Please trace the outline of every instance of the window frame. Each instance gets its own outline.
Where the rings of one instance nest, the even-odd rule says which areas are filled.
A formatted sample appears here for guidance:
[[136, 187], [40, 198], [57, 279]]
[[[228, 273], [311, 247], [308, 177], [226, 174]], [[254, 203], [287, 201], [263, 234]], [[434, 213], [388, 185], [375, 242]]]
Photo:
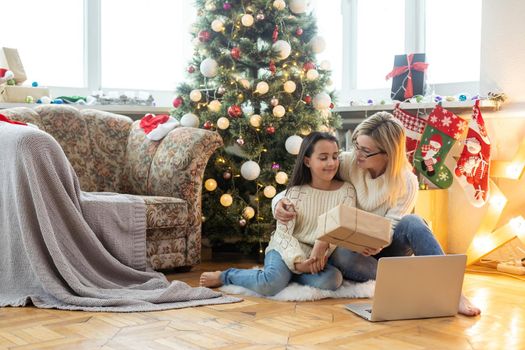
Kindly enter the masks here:
[[[343, 78], [341, 87], [337, 92], [339, 96], [339, 105], [348, 105], [350, 100], [367, 99], [386, 99], [389, 95], [389, 89], [357, 89], [357, 15], [357, 2], [366, 0], [341, 0], [341, 9], [343, 25], [342, 62], [346, 62], [342, 68], [343, 77], [350, 77], [347, 79]], [[102, 74], [101, 51], [101, 0], [84, 0], [84, 88], [63, 87], [57, 86], [51, 87], [53, 95], [86, 95], [101, 89]], [[405, 0], [405, 52], [425, 52], [425, 0]], [[477, 81], [449, 83], [443, 84], [432, 84], [436, 94], [445, 95], [452, 95], [461, 92], [477, 94], [479, 90], [479, 78]], [[156, 90], [151, 92], [158, 106], [170, 106], [175, 91]], [[140, 91], [136, 89], [126, 89], [126, 91]]]

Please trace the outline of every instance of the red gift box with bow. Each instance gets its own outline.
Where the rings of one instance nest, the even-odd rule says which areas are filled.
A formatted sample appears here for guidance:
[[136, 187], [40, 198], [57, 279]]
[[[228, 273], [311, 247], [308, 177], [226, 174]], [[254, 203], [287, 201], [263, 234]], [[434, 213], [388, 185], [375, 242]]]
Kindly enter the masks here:
[[428, 65], [425, 61], [426, 55], [423, 53], [412, 54], [396, 55], [394, 61], [394, 68], [386, 77], [387, 80], [393, 77], [391, 95], [392, 100], [403, 101], [416, 95], [425, 95], [425, 75]]

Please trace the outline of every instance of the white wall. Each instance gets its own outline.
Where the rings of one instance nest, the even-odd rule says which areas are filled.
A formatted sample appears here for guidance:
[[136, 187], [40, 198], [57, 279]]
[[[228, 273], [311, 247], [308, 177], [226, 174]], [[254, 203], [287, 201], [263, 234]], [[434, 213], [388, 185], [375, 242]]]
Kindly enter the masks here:
[[[492, 112], [484, 111], [483, 115], [492, 144], [492, 160], [511, 160], [525, 134], [525, 0], [483, 0], [480, 93], [485, 96], [489, 92], [504, 92], [508, 97], [508, 101], [504, 104], [499, 112]], [[468, 203], [461, 188], [455, 182], [449, 191], [449, 252], [465, 252], [487, 208], [475, 208]], [[501, 226], [514, 216], [521, 215], [525, 217], [525, 176], [520, 180], [496, 179], [497, 184], [509, 200], [498, 225]], [[459, 155], [461, 148], [459, 144], [452, 150], [451, 155]], [[454, 160], [452, 156], [446, 161], [450, 168], [454, 168]], [[513, 241], [513, 245], [524, 246]], [[508, 247], [501, 249], [508, 251]]]

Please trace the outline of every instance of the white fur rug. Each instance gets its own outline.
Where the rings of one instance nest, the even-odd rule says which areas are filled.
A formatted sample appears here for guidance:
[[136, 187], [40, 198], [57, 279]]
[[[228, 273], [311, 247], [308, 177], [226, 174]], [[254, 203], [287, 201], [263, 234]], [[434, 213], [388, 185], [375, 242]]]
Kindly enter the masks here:
[[335, 291], [325, 290], [299, 284], [294, 282], [290, 283], [287, 287], [277, 294], [273, 296], [263, 296], [253, 291], [240, 286], [232, 285], [225, 285], [219, 288], [219, 290], [225, 293], [258, 297], [281, 301], [310, 301], [328, 298], [369, 298], [374, 295], [375, 281], [371, 280], [363, 283], [358, 283], [345, 280], [342, 286]]

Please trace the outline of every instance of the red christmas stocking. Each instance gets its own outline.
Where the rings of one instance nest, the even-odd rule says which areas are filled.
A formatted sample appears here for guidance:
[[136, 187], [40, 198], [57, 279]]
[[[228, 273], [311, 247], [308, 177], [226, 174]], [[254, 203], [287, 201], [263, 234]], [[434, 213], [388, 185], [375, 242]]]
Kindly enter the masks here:
[[425, 120], [409, 113], [400, 108], [398, 103], [393, 111], [393, 116], [400, 120], [405, 129], [406, 137], [406, 150], [407, 156], [411, 164], [413, 164], [414, 154], [422, 136], [426, 124]]
[[423, 175], [439, 188], [445, 189], [451, 186], [453, 180], [451, 171], [444, 165], [445, 159], [452, 146], [460, 137], [467, 126], [466, 122], [451, 112], [441, 107], [441, 105], [437, 105], [428, 117], [427, 123], [420, 144], [417, 149], [414, 158], [414, 164], [417, 171]]
[[473, 108], [473, 113], [465, 141], [465, 145], [455, 168], [455, 175], [459, 183], [465, 191], [470, 203], [477, 207], [483, 206], [487, 202], [489, 189], [488, 187], [490, 156], [490, 142], [479, 107], [479, 99]]

